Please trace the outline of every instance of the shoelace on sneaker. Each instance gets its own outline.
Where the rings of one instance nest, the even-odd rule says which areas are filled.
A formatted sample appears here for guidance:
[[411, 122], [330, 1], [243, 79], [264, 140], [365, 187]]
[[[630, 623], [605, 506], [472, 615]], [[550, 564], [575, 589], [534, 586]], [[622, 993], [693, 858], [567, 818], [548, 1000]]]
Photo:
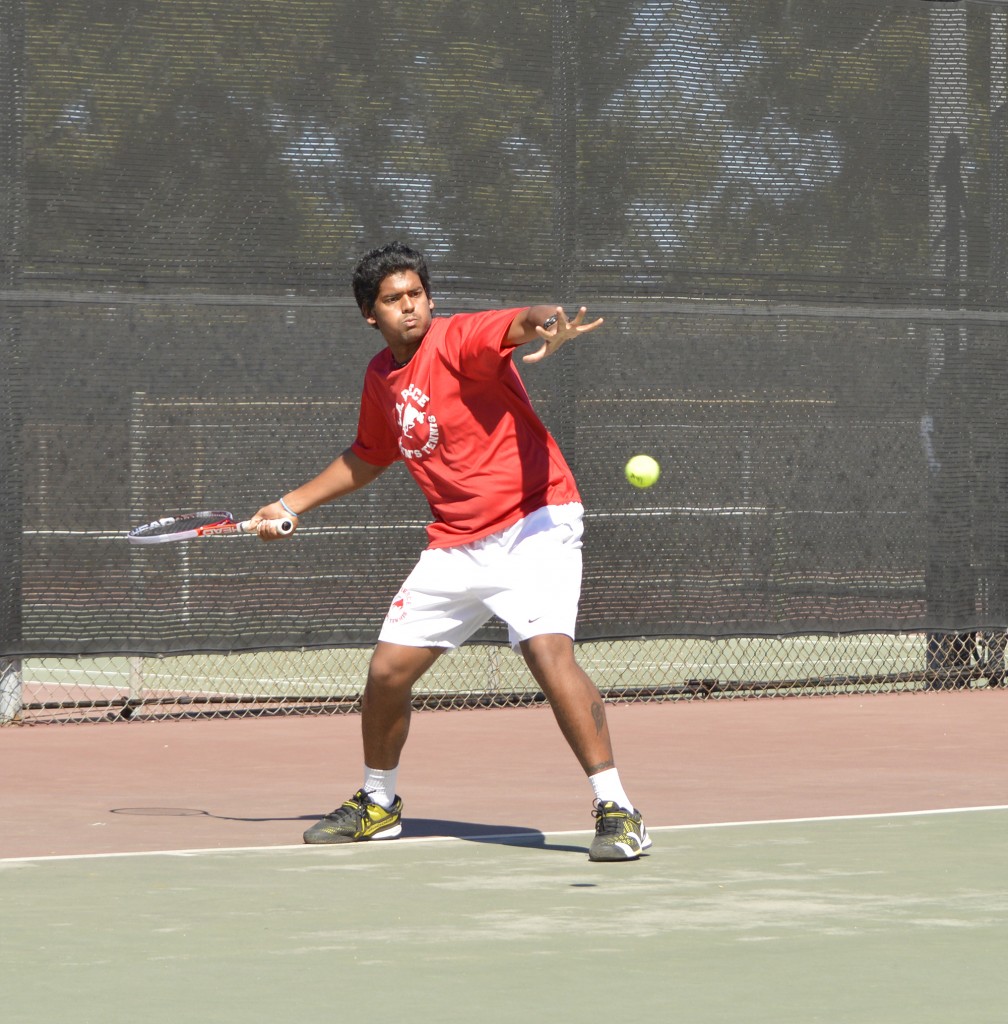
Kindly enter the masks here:
[[603, 805], [600, 805], [591, 812], [596, 819], [596, 834], [599, 835], [618, 832], [620, 827], [619, 823], [615, 815], [608, 813]]
[[338, 808], [329, 813], [326, 817], [337, 822], [350, 818], [355, 821], [366, 814], [367, 807], [370, 802], [368, 795], [364, 790], [358, 790], [351, 798]]

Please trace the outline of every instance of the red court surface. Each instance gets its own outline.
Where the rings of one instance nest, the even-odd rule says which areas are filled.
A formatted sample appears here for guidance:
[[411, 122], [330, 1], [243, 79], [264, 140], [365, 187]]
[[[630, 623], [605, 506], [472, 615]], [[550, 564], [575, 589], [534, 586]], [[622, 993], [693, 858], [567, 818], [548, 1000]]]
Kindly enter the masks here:
[[[650, 827], [1008, 805], [1008, 691], [984, 691], [609, 705], [610, 722], [624, 784]], [[0, 770], [5, 781], [0, 802], [0, 858], [277, 846], [298, 843], [307, 824], [345, 799], [361, 782], [359, 719], [355, 715], [7, 727], [0, 731]], [[591, 829], [591, 791], [546, 707], [415, 713], [398, 784], [405, 803], [404, 836], [496, 835], [522, 829], [549, 832]]]

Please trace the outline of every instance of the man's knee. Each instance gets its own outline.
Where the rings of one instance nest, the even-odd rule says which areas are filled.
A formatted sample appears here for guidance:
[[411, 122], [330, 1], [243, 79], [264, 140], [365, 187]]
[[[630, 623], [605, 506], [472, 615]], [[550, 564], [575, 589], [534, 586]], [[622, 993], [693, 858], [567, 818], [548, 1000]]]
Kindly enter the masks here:
[[563, 674], [577, 669], [573, 643], [570, 637], [562, 634], [543, 634], [522, 642], [520, 649], [529, 668], [537, 679], [541, 680], [543, 676], [551, 677], [559, 673]]
[[370, 661], [367, 680], [368, 688], [379, 690], [383, 692], [391, 692], [411, 689], [413, 685], [433, 663], [441, 652], [434, 648], [415, 648], [379, 642], [374, 651]]

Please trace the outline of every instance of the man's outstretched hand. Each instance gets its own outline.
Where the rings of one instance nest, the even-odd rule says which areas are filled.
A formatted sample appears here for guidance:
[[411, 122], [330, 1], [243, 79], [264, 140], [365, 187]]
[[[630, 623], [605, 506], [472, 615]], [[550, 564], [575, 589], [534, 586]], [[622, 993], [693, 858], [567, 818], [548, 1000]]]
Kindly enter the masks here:
[[590, 323], [584, 323], [587, 308], [582, 306], [573, 319], [569, 320], [561, 306], [556, 309], [556, 323], [550, 328], [535, 326], [536, 334], [545, 341], [541, 348], [534, 352], [523, 356], [523, 362], [535, 363], [551, 355], [565, 343], [573, 338], [596, 329], [603, 324], [603, 319], [599, 318]]

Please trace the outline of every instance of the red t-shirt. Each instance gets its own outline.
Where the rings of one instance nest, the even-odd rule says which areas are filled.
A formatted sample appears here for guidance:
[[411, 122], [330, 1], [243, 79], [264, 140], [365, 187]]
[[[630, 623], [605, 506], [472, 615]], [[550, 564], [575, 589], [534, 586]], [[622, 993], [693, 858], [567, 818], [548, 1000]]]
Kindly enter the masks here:
[[520, 309], [513, 309], [435, 318], [416, 353], [405, 367], [397, 369], [388, 347], [373, 357], [365, 373], [357, 435], [351, 450], [373, 465], [389, 465], [402, 458], [430, 504], [434, 520], [428, 527], [429, 546], [435, 548], [467, 543], [505, 528], [542, 506], [581, 501], [574, 478], [558, 447], [532, 407], [512, 359], [512, 349], [501, 349], [511, 324]]

